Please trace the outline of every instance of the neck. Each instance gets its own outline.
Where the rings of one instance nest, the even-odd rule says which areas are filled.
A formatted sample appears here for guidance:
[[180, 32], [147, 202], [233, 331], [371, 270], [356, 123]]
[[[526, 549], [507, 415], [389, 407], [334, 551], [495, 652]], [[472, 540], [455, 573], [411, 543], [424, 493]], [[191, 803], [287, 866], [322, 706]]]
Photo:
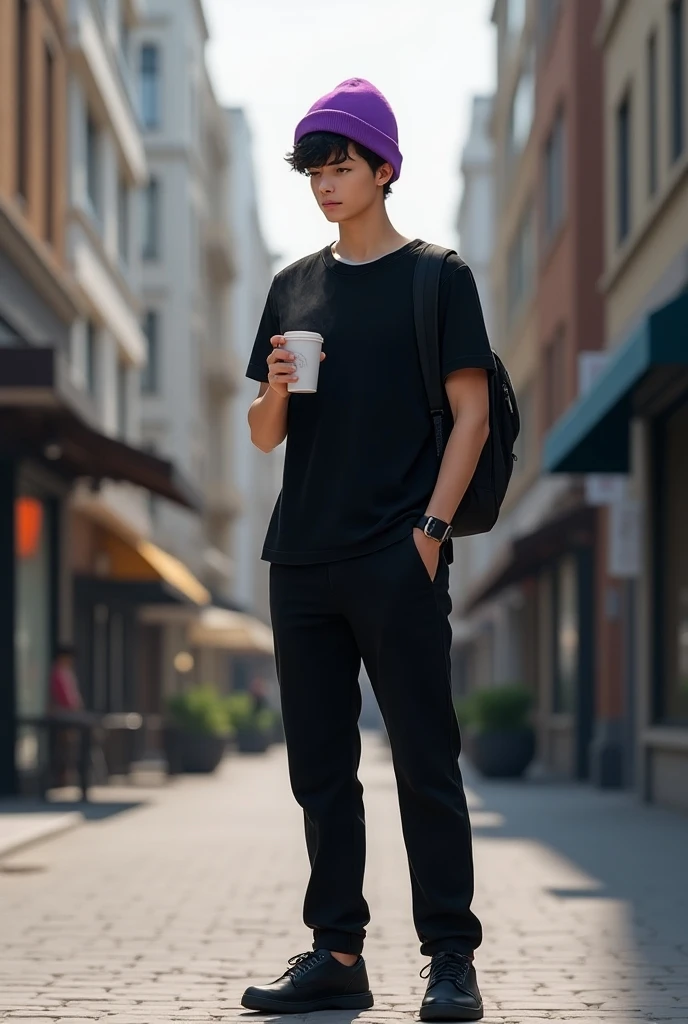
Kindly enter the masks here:
[[338, 255], [345, 259], [357, 262], [373, 261], [405, 245], [409, 240], [395, 229], [388, 217], [386, 207], [377, 204], [357, 217], [340, 224], [340, 236], [336, 248]]

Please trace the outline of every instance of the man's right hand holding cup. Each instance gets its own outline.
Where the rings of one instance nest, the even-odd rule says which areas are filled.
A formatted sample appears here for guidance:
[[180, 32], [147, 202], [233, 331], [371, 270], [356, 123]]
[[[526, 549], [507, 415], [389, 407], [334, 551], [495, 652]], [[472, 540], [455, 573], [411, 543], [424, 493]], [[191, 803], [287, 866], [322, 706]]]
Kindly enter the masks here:
[[[283, 398], [288, 398], [288, 384], [297, 382], [299, 378], [296, 372], [295, 355], [285, 349], [288, 340], [282, 336], [273, 336], [270, 340], [273, 350], [267, 360], [268, 370], [268, 381], [270, 388]], [[320, 363], [325, 359], [325, 352], [320, 353]]]

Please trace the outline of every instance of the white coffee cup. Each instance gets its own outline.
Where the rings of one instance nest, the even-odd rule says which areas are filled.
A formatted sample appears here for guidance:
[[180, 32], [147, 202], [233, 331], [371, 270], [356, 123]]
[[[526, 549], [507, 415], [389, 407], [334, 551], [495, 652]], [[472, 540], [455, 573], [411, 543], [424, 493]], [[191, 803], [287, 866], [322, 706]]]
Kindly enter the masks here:
[[284, 334], [287, 343], [285, 350], [295, 355], [294, 370], [299, 379], [288, 384], [288, 392], [292, 393], [311, 394], [317, 391], [321, 352], [324, 339], [321, 335], [315, 332], [303, 331], [289, 331]]

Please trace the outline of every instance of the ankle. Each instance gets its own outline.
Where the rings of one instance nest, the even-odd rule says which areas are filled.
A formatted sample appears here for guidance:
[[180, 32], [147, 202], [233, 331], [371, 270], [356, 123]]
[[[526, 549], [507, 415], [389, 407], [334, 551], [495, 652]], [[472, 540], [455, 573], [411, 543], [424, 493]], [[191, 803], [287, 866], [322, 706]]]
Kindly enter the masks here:
[[359, 958], [357, 954], [350, 954], [330, 951], [332, 957], [345, 966], [350, 967], [355, 965]]

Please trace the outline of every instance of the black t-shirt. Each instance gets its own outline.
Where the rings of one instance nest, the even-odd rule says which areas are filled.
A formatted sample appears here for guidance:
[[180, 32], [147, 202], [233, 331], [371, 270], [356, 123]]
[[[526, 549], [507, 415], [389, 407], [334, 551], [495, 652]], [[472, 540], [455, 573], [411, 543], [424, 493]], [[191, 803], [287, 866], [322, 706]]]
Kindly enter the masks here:
[[[262, 558], [271, 562], [291, 564], [323, 563], [367, 554], [401, 540], [427, 508], [439, 471], [432, 423], [419, 361], [414, 325], [412, 288], [414, 271], [421, 241], [417, 240], [372, 263], [352, 265], [336, 260], [329, 247], [301, 260], [279, 273], [273, 281], [247, 371], [248, 378], [266, 382], [271, 337], [292, 330], [318, 331], [324, 338], [325, 361], [321, 364], [317, 393], [289, 396], [288, 427], [283, 485], [268, 530]], [[440, 328], [443, 377], [460, 368], [495, 368], [472, 271], [457, 255], [448, 257], [440, 288]], [[451, 429], [451, 414], [447, 403], [445, 430]]]

